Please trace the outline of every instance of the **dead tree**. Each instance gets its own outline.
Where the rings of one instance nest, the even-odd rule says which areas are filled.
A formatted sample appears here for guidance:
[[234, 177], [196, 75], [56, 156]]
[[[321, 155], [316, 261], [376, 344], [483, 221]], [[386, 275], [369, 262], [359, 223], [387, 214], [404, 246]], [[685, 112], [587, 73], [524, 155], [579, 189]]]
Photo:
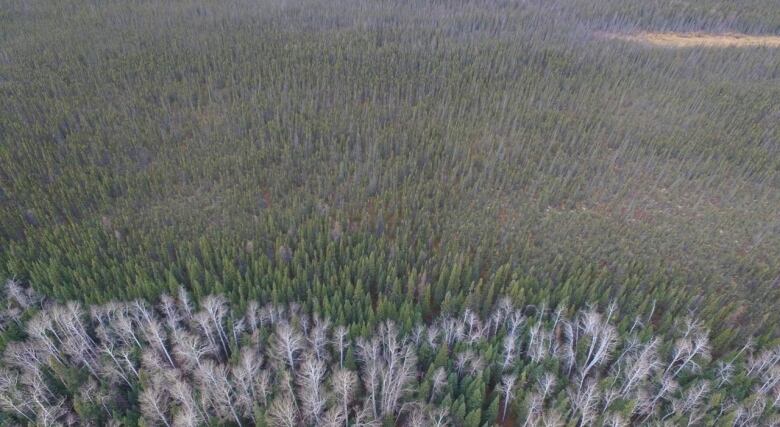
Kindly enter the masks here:
[[178, 403], [179, 408], [174, 419], [174, 426], [191, 427], [201, 425], [203, 420], [207, 418], [206, 415], [194, 399], [192, 388], [188, 380], [177, 379], [172, 384], [170, 388], [172, 398]]
[[323, 319], [316, 315], [314, 318], [313, 326], [310, 331], [308, 341], [314, 355], [318, 360], [327, 362], [328, 352], [326, 347], [329, 342], [328, 336], [330, 328], [330, 323], [327, 319]]
[[641, 352], [635, 357], [630, 358], [627, 364], [625, 380], [619, 392], [624, 396], [626, 396], [654, 372], [660, 365], [657, 358], [656, 349], [658, 342], [658, 338], [653, 338], [649, 343], [642, 347]]
[[599, 401], [598, 390], [594, 380], [590, 379], [575, 389], [573, 387], [569, 389], [568, 394], [571, 402], [572, 408], [580, 417], [580, 425], [591, 425], [595, 419], [596, 413], [596, 407]]
[[170, 397], [164, 389], [164, 386], [158, 381], [153, 381], [145, 387], [139, 396], [139, 400], [141, 412], [145, 419], [152, 425], [158, 425], [161, 423], [168, 427], [172, 426], [168, 419], [168, 411], [170, 404]]
[[32, 400], [28, 394], [20, 390], [19, 385], [19, 374], [6, 369], [0, 368], [0, 408], [26, 420], [33, 425], [35, 416], [32, 406]]
[[213, 330], [218, 339], [222, 353], [225, 358], [229, 358], [229, 347], [227, 343], [227, 335], [225, 332], [224, 319], [227, 314], [227, 301], [222, 295], [209, 295], [202, 301], [202, 307], [206, 315], [208, 320], [211, 324], [211, 330]]
[[137, 300], [134, 304], [135, 310], [143, 324], [142, 331], [146, 340], [149, 344], [163, 355], [172, 368], [175, 368], [176, 366], [168, 350], [166, 342], [167, 336], [163, 328], [152, 311], [147, 308], [143, 303]]
[[394, 324], [389, 321], [380, 326], [378, 334], [382, 344], [382, 354], [384, 363], [380, 372], [381, 392], [380, 415], [386, 415], [393, 414], [399, 406], [399, 401], [408, 390], [410, 383], [415, 379], [417, 358], [413, 348], [407, 343], [400, 341], [397, 330]]
[[431, 403], [441, 392], [447, 384], [447, 375], [443, 367], [439, 367], [434, 372], [431, 381], [431, 390], [429, 398], [427, 403]]
[[291, 395], [284, 394], [275, 398], [271, 403], [269, 407], [268, 414], [269, 420], [274, 427], [298, 427], [297, 416], [297, 409], [292, 397]]
[[340, 325], [335, 328], [334, 333], [334, 342], [336, 345], [339, 355], [339, 367], [342, 368], [344, 367], [344, 362], [345, 346], [348, 345], [346, 341], [348, 334], [348, 330], [343, 326]]
[[270, 344], [271, 356], [280, 361], [282, 364], [287, 366], [293, 374], [295, 373], [298, 356], [300, 352], [304, 347], [304, 337], [287, 322], [279, 322], [276, 325]]
[[298, 374], [299, 397], [304, 418], [310, 423], [316, 425], [319, 423], [327, 401], [323, 387], [323, 383], [326, 372], [325, 363], [312, 354], [307, 354], [301, 364]]
[[518, 377], [514, 374], [503, 375], [498, 389], [502, 396], [503, 401], [502, 416], [502, 423], [506, 418], [507, 411], [509, 404], [509, 402], [513, 400], [515, 396], [514, 391], [517, 378]]
[[231, 418], [240, 426], [242, 426], [241, 418], [238, 414], [233, 387], [228, 378], [226, 366], [218, 364], [210, 360], [205, 360], [195, 372], [195, 377], [200, 387], [201, 394], [205, 402], [212, 408], [219, 417], [224, 419]]
[[358, 377], [355, 373], [346, 369], [340, 368], [331, 374], [331, 388], [335, 397], [335, 401], [340, 410], [343, 415], [344, 420], [343, 422], [345, 426], [349, 426], [349, 406], [352, 402], [357, 386]]
[[251, 418], [254, 422], [254, 402], [261, 399], [265, 400], [265, 396], [257, 396], [257, 381], [261, 379], [262, 355], [250, 348], [244, 347], [241, 352], [238, 364], [231, 368], [231, 374], [236, 391], [236, 403], [244, 418]]
[[601, 315], [593, 311], [586, 311], [582, 316], [579, 327], [583, 334], [590, 337], [590, 342], [587, 354], [580, 370], [580, 380], [579, 387], [582, 388], [589, 372], [595, 367], [608, 361], [610, 354], [613, 350], [617, 341], [617, 333], [614, 327], [601, 319]]

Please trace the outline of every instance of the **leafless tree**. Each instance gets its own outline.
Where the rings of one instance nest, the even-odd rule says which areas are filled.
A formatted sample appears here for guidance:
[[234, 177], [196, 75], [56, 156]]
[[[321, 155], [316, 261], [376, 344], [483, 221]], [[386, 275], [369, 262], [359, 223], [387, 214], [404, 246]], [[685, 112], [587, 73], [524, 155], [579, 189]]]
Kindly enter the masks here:
[[119, 338], [123, 341], [123, 345], [127, 347], [134, 346], [141, 349], [143, 347], [136, 333], [134, 325], [135, 321], [134, 316], [131, 315], [130, 309], [127, 305], [123, 305], [120, 309], [117, 310], [113, 323], [116, 332]]
[[458, 353], [455, 360], [455, 366], [457, 370], [459, 375], [462, 375], [465, 368], [469, 363], [471, 358], [473, 357], [473, 353], [468, 350]]
[[549, 353], [554, 355], [558, 353], [558, 347], [560, 343], [558, 339], [556, 339], [559, 333], [559, 326], [564, 322], [568, 323], [565, 318], [564, 314], [567, 308], [565, 304], [562, 304], [555, 310], [554, 315], [553, 324], [551, 328], [551, 332], [553, 336], [550, 340], [550, 344]]
[[542, 412], [540, 424], [545, 427], [564, 427], [564, 421], [562, 416], [554, 407]]
[[514, 310], [507, 313], [507, 328], [508, 326], [507, 334], [511, 336], [519, 336], [520, 328], [526, 321], [525, 316], [523, 315], [521, 310]]
[[629, 360], [625, 375], [625, 380], [621, 389], [621, 394], [626, 395], [630, 392], [643, 381], [651, 375], [660, 365], [657, 358], [656, 349], [658, 343], [658, 339], [654, 338], [646, 345], [642, 349], [638, 356], [630, 358]]
[[566, 369], [566, 376], [571, 377], [573, 369], [576, 365], [576, 344], [578, 328], [574, 327], [570, 322], [564, 322], [562, 326], [563, 334], [563, 339], [559, 349], [560, 356], [564, 366]]
[[241, 418], [238, 414], [234, 389], [228, 378], [226, 366], [218, 364], [210, 360], [205, 360], [195, 372], [195, 378], [199, 385], [202, 398], [206, 404], [204, 406], [210, 407], [222, 418], [231, 418], [240, 426], [242, 426]]
[[245, 320], [242, 317], [233, 321], [230, 330], [233, 339], [233, 343], [238, 344], [240, 339], [246, 328]]
[[526, 354], [530, 357], [533, 362], [539, 362], [544, 356], [546, 352], [546, 348], [543, 342], [543, 335], [544, 331], [542, 329], [543, 326], [541, 321], [540, 321], [533, 324], [529, 329], [528, 340], [526, 350]]
[[503, 371], [506, 371], [514, 361], [516, 356], [516, 337], [512, 335], [506, 335], [502, 341], [503, 345], [501, 356], [501, 367]]
[[334, 333], [334, 342], [338, 351], [339, 355], [339, 367], [342, 368], [344, 367], [344, 358], [346, 341], [348, 334], [348, 330], [343, 326], [340, 325], [335, 328]]
[[[613, 403], [622, 396], [619, 389], [611, 387], [607, 387], [603, 393], [603, 406], [602, 414], [606, 413], [610, 407], [612, 403]], [[636, 409], [636, 404], [634, 408]]]
[[48, 311], [49, 316], [53, 319], [53, 326], [51, 330], [55, 331], [60, 339], [60, 347], [63, 353], [67, 354], [74, 362], [87, 368], [92, 375], [97, 375], [97, 356], [95, 343], [86, 330], [83, 323], [84, 313], [79, 303], [71, 301], [64, 305], [54, 305]]
[[688, 388], [686, 395], [681, 405], [678, 409], [681, 414], [687, 414], [688, 416], [687, 426], [698, 425], [703, 417], [706, 415], [706, 411], [702, 410], [702, 404], [710, 390], [710, 385], [708, 381], [702, 380]]
[[153, 376], [157, 380], [164, 378], [168, 379], [176, 376], [176, 370], [169, 365], [157, 352], [150, 348], [141, 351], [141, 366], [140, 371]]
[[624, 427], [628, 426], [628, 422], [624, 419], [622, 415], [618, 413], [609, 413], [604, 419], [604, 427]]
[[383, 415], [392, 414], [399, 406], [399, 401], [408, 390], [409, 386], [416, 376], [416, 366], [417, 360], [415, 351], [409, 344], [401, 341], [398, 335], [398, 331], [393, 323], [389, 321], [380, 326], [378, 334], [382, 344], [382, 351], [384, 362], [381, 371], [381, 384], [382, 396], [380, 408]]
[[0, 368], [0, 408], [23, 418], [33, 424], [35, 415], [32, 407], [33, 403], [29, 395], [20, 390], [19, 385], [19, 375], [7, 369]]
[[[125, 382], [129, 387], [133, 387], [133, 384], [130, 379], [130, 375], [127, 371], [126, 360], [124, 360], [123, 355], [118, 352], [113, 343], [109, 342], [101, 342], [100, 352], [109, 358], [110, 362], [101, 365], [101, 372], [105, 378], [109, 378], [114, 379], [118, 378]], [[137, 371], [132, 370], [136, 377], [137, 379]]]
[[328, 335], [330, 330], [330, 323], [327, 319], [323, 319], [319, 316], [315, 316], [314, 319], [313, 326], [310, 331], [308, 340], [312, 351], [316, 358], [319, 360], [327, 362], [328, 354], [326, 346], [328, 345], [329, 341]]
[[227, 335], [225, 332], [224, 319], [227, 314], [227, 301], [222, 295], [209, 295], [202, 301], [202, 307], [208, 320], [211, 324], [211, 329], [217, 337], [222, 353], [222, 355], [226, 358], [230, 356], [229, 349], [227, 342]]
[[181, 332], [174, 341], [173, 346], [173, 353], [182, 368], [187, 371], [191, 372], [200, 367], [204, 360], [209, 356], [215, 355], [218, 351], [216, 347], [209, 342], [203, 342], [200, 336], [187, 332]]
[[50, 356], [56, 359], [58, 363], [65, 363], [62, 357], [60, 347], [63, 343], [58, 336], [56, 331], [53, 327], [51, 319], [47, 312], [40, 312], [27, 323], [27, 331], [28, 335], [39, 342], [43, 348], [45, 348]]
[[196, 402], [193, 396], [193, 391], [188, 381], [177, 378], [171, 383], [170, 391], [173, 399], [179, 404], [179, 408], [174, 419], [174, 425], [184, 427], [193, 427], [201, 424], [206, 417], [206, 415]]
[[267, 304], [260, 309], [260, 321], [262, 325], [273, 325], [285, 318], [285, 311], [283, 307], [271, 304]]
[[163, 385], [158, 381], [152, 381], [143, 389], [139, 396], [139, 400], [141, 412], [145, 419], [152, 425], [158, 425], [161, 423], [168, 427], [172, 426], [168, 419], [168, 411], [170, 403], [170, 397], [164, 389]]
[[368, 341], [361, 338], [357, 343], [358, 357], [362, 363], [362, 379], [363, 385], [368, 395], [366, 402], [366, 406], [370, 408], [375, 419], [379, 417], [378, 406], [380, 387], [380, 342], [375, 336], [372, 340]]
[[428, 426], [439, 427], [449, 426], [449, 412], [448, 408], [444, 407], [436, 407], [428, 411], [429, 422]]
[[513, 400], [515, 395], [514, 392], [517, 376], [514, 374], [508, 374], [510, 375], [505, 375], [501, 378], [501, 382], [498, 388], [502, 396], [503, 403], [502, 414], [502, 423], [506, 418], [506, 416], [509, 403]]
[[296, 372], [296, 366], [299, 354], [304, 347], [304, 337], [287, 322], [277, 322], [271, 341], [271, 356], [280, 361], [282, 364], [287, 366], [293, 374]]
[[760, 379], [758, 389], [758, 393], [763, 394], [768, 394], [772, 390], [780, 385], [780, 365], [776, 364], [767, 369], [764, 370], [764, 373]]
[[406, 427], [426, 427], [428, 420], [425, 413], [424, 414], [423, 408], [416, 404], [415, 407], [409, 411], [409, 414], [407, 418]]
[[314, 425], [318, 424], [326, 405], [327, 401], [323, 387], [323, 384], [326, 372], [326, 367], [323, 361], [317, 359], [315, 355], [310, 353], [305, 356], [298, 373], [299, 398], [302, 404], [301, 409], [306, 420]]
[[260, 322], [259, 311], [260, 310], [259, 305], [255, 300], [248, 302], [245, 317], [245, 322], [248, 329], [250, 333], [254, 335], [256, 332]]
[[439, 329], [437, 325], [430, 325], [427, 329], [425, 336], [426, 341], [428, 345], [432, 348], [436, 348], [438, 343], [439, 335]]
[[274, 427], [295, 427], [298, 425], [297, 418], [297, 409], [292, 397], [288, 395], [284, 394], [277, 397], [270, 403], [268, 414], [269, 420]]
[[14, 368], [24, 374], [39, 376], [41, 375], [41, 369], [47, 365], [46, 353], [36, 342], [10, 342], [7, 346], [3, 356], [6, 366]]
[[42, 298], [33, 291], [32, 288], [23, 286], [22, 282], [14, 278], [12, 278], [5, 281], [5, 295], [7, 301], [14, 301], [23, 311], [33, 305], [39, 304]]
[[542, 376], [538, 381], [538, 389], [540, 394], [543, 401], [548, 397], [555, 387], [556, 383], [556, 376], [549, 372], [545, 372]]
[[410, 340], [414, 343], [415, 347], [419, 347], [424, 337], [426, 330], [425, 326], [422, 324], [417, 324], [412, 330], [410, 336]]
[[352, 402], [353, 397], [357, 387], [357, 374], [351, 371], [341, 368], [335, 370], [331, 376], [331, 388], [335, 396], [335, 400], [336, 404], [340, 409], [344, 422], [345, 427], [349, 424], [349, 406]]
[[338, 407], [330, 407], [324, 414], [320, 421], [320, 425], [323, 427], [340, 427], [345, 425], [345, 420], [346, 418], [342, 410]]
[[180, 285], [178, 293], [178, 304], [184, 320], [189, 321], [193, 316], [193, 310], [189, 295], [186, 289]]
[[180, 314], [175, 300], [165, 293], [161, 298], [159, 306], [160, 312], [161, 312], [166, 325], [170, 331], [174, 331], [178, 329], [179, 322], [183, 319]]
[[678, 389], [678, 383], [670, 376], [663, 376], [661, 384], [657, 388], [655, 395], [649, 399], [647, 403], [643, 405], [643, 411], [645, 412], [645, 416], [643, 420], [647, 420], [656, 410], [658, 402]]
[[485, 361], [480, 355], [476, 355], [470, 359], [469, 364], [469, 375], [474, 376], [479, 375], [485, 368]]
[[697, 371], [700, 367], [695, 358], [709, 359], [709, 344], [707, 332], [700, 327], [698, 323], [690, 319], [686, 319], [684, 326], [685, 331], [682, 337], [677, 340], [673, 350], [672, 359], [664, 371], [664, 375], [671, 374], [671, 377], [676, 377], [684, 369], [690, 369]]
[[730, 384], [734, 372], [734, 368], [733, 364], [728, 362], [718, 361], [716, 378], [718, 379], [717, 387], [721, 387], [725, 384]]
[[596, 407], [599, 401], [598, 388], [593, 379], [590, 379], [575, 389], [570, 388], [568, 393], [574, 411], [580, 415], [580, 425], [591, 425], [596, 416]]
[[379, 427], [381, 423], [374, 414], [375, 409], [370, 407], [370, 403], [366, 401], [361, 409], [356, 413], [355, 418], [353, 425], [355, 427]]
[[163, 328], [152, 311], [139, 301], [135, 301], [134, 306], [135, 310], [143, 323], [142, 331], [147, 342], [155, 349], [163, 355], [172, 368], [176, 367], [166, 344], [167, 336]]
[[465, 334], [469, 343], [471, 344], [482, 341], [487, 330], [487, 328], [482, 325], [482, 322], [478, 316], [472, 310], [467, 308], [464, 312], [463, 317], [463, 322], [465, 326]]
[[447, 375], [443, 367], [438, 367], [434, 372], [431, 381], [431, 390], [428, 402], [431, 403], [435, 398], [439, 396], [445, 385], [447, 385]]
[[608, 361], [609, 357], [615, 346], [617, 341], [617, 332], [613, 326], [602, 320], [601, 315], [594, 311], [587, 311], [582, 314], [579, 327], [582, 333], [590, 337], [590, 344], [580, 372], [580, 380], [579, 387], [582, 388], [587, 376], [592, 369], [597, 366]]
[[261, 372], [262, 364], [262, 356], [252, 348], [244, 347], [241, 351], [238, 364], [231, 368], [231, 373], [236, 391], [236, 405], [240, 410], [243, 417], [252, 419], [254, 422], [254, 402], [262, 399], [264, 402], [266, 395], [258, 396], [256, 393], [260, 387], [258, 387], [258, 381], [262, 381], [264, 377]]
[[[442, 426], [450, 423], [445, 409], [434, 405], [447, 385], [448, 373], [442, 366], [432, 372], [430, 394], [413, 400], [409, 393], [425, 373], [417, 364], [416, 349], [425, 342], [435, 347], [452, 345], [454, 365], [461, 375], [479, 375], [487, 366], [505, 373], [495, 390], [501, 394], [501, 421], [505, 421], [519, 381], [512, 367], [518, 358], [539, 362], [551, 357], [560, 359], [560, 376], [545, 370], [525, 400], [528, 412], [525, 425], [560, 425], [563, 400], [571, 406], [566, 418], [580, 425], [591, 425], [599, 418], [606, 425], [625, 425], [628, 421], [702, 424], [706, 413], [718, 420], [733, 412], [736, 425], [763, 425], [771, 422], [771, 412], [780, 405], [780, 346], [755, 353], [747, 346], [742, 349], [748, 362], [709, 364], [709, 345], [706, 332], [695, 320], [681, 323], [670, 355], [662, 362], [660, 337], [643, 343], [635, 334], [618, 345], [617, 330], [608, 322], [616, 309], [612, 304], [604, 316], [587, 309], [569, 321], [561, 308], [551, 313], [540, 307], [530, 321], [509, 304], [494, 310], [489, 321], [482, 321], [470, 310], [457, 317], [442, 317], [431, 326], [419, 325], [405, 337], [392, 322], [381, 323], [373, 336], [356, 340], [359, 373], [344, 369], [344, 356], [352, 344], [347, 328], [335, 327], [331, 341], [329, 323], [317, 317], [301, 317], [301, 307], [255, 306], [236, 321], [223, 299], [215, 297], [198, 313], [188, 316], [181, 303], [164, 296], [154, 310], [141, 301], [89, 307], [88, 317], [78, 304], [49, 304], [25, 324], [27, 339], [6, 344], [0, 373], [0, 408], [17, 419], [39, 424], [82, 423], [73, 407], [81, 401], [97, 406], [110, 415], [117, 388], [142, 386], [139, 400], [144, 418], [151, 424], [190, 426], [219, 422], [255, 424], [255, 405], [266, 407], [268, 419], [275, 425], [373, 426], [393, 416], [397, 424]], [[713, 387], [723, 393], [738, 369], [741, 380], [751, 384], [751, 397], [744, 400], [726, 399], [714, 408], [708, 396]], [[61, 390], [52, 386], [51, 376], [69, 385], [68, 370], [62, 367], [78, 369], [88, 374], [75, 396], [60, 396]], [[711, 383], [701, 378], [678, 393], [677, 377], [684, 372], [695, 372], [705, 367], [716, 375]], [[488, 365], [477, 350], [486, 342], [501, 342], [501, 352]], [[610, 413], [612, 403], [620, 399], [635, 401], [633, 414]], [[556, 391], [559, 378], [569, 378], [568, 399], [559, 400]], [[266, 365], [263, 352], [269, 328], [272, 332], [267, 344], [270, 364]], [[330, 371], [326, 361], [338, 354], [338, 360]], [[243, 341], [243, 330], [252, 331], [250, 343]], [[229, 357], [230, 345], [236, 345], [239, 353]], [[356, 398], [358, 387], [366, 393]], [[303, 323], [306, 334], [296, 328]]]
[[460, 341], [463, 335], [463, 324], [457, 320], [450, 317], [445, 318], [440, 320], [439, 324], [439, 328], [443, 336], [444, 341], [446, 342], [448, 346], [452, 346], [455, 342]]
[[528, 396], [526, 403], [526, 409], [527, 415], [522, 427], [530, 426], [534, 426], [538, 424], [540, 416], [543, 411], [543, 402], [541, 398], [538, 394], [533, 393]]
[[759, 420], [766, 408], [767, 403], [765, 398], [760, 395], [756, 395], [743, 404], [738, 406], [736, 412], [736, 417], [734, 421], [734, 426], [753, 426], [757, 424], [756, 421]]

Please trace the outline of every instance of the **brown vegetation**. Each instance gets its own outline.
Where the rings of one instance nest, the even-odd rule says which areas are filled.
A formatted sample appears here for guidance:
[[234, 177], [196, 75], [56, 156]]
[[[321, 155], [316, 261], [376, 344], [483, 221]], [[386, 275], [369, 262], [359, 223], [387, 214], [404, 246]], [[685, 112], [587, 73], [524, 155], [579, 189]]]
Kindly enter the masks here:
[[602, 32], [598, 34], [603, 37], [646, 44], [654, 46], [682, 48], [697, 47], [753, 47], [757, 46], [780, 47], [780, 36], [774, 35], [753, 35], [734, 33], [713, 34], [709, 33], [659, 32], [639, 32], [630, 34]]

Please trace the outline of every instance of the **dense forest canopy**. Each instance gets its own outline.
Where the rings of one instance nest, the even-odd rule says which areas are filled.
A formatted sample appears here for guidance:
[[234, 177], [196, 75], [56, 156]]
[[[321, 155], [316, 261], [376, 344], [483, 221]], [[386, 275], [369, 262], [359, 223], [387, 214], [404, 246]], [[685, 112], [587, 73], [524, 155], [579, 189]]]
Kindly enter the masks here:
[[[506, 372], [555, 375], [555, 399], [542, 398], [529, 414], [527, 403], [537, 378], [522, 380], [508, 410], [512, 422], [535, 424], [559, 415], [564, 423], [619, 423], [776, 423], [778, 387], [749, 369], [762, 356], [770, 379], [776, 379], [780, 337], [780, 47], [659, 47], [603, 34], [634, 34], [645, 31], [749, 34], [780, 37], [780, 9], [774, 0], [729, 1], [561, 0], [500, 1], [344, 0], [0, 0], [0, 279], [11, 284], [3, 320], [3, 396], [13, 396], [12, 377], [25, 395], [39, 372], [51, 406], [63, 400], [53, 422], [120, 417], [131, 423], [173, 424], [184, 403], [172, 400], [163, 420], [150, 420], [139, 399], [156, 385], [148, 379], [103, 375], [101, 320], [89, 314], [120, 303], [132, 328], [145, 328], [139, 306], [157, 320], [165, 346], [173, 346], [176, 332], [159, 302], [185, 291], [198, 311], [210, 294], [225, 300], [224, 328], [246, 314], [251, 303], [295, 309], [295, 328], [313, 316], [348, 329], [350, 343], [372, 339], [390, 320], [398, 329], [397, 338], [407, 346], [414, 327], [429, 328], [446, 318], [463, 319], [467, 310], [486, 325], [500, 304], [535, 308], [551, 339], [549, 357], [531, 361], [526, 338], [518, 338], [518, 363]], [[592, 378], [598, 400], [608, 395], [604, 380], [623, 381], [617, 360], [636, 334], [636, 349], [653, 345], [658, 365], [670, 362], [687, 323], [707, 337], [707, 358], [683, 378], [651, 368], [642, 387], [676, 383], [648, 410], [637, 387], [618, 410], [599, 402], [599, 415], [589, 422], [563, 401]], [[483, 372], [484, 400], [472, 404], [453, 364], [439, 365], [448, 375], [447, 402], [422, 398], [420, 376], [432, 365], [415, 342], [417, 383], [397, 401], [410, 404], [390, 410], [400, 424], [446, 409], [448, 424], [500, 423], [491, 404], [503, 405], [498, 369]], [[562, 371], [557, 344], [569, 343], [552, 317], [558, 311], [575, 330], [585, 313], [599, 313], [615, 326], [616, 343], [597, 372]], [[89, 361], [45, 344], [57, 328], [35, 336], [28, 321], [77, 305], [91, 353]], [[258, 338], [244, 326], [227, 347], [207, 352], [214, 369], [232, 370], [249, 340], [263, 358], [276, 322], [263, 324]], [[267, 407], [244, 404], [229, 417], [200, 401], [196, 422], [251, 424], [266, 419]], [[299, 410], [299, 389], [278, 395], [283, 384], [298, 384], [293, 368], [309, 357], [269, 371], [269, 398], [283, 396]], [[111, 405], [76, 409], [80, 386], [108, 390], [120, 383], [121, 397], [110, 396]], [[472, 350], [488, 367], [495, 362], [504, 332], [491, 331]], [[154, 342], [140, 337], [120, 369], [153, 369], [143, 355]], [[32, 372], [9, 360], [21, 345], [42, 357]], [[708, 400], [720, 393], [724, 402], [673, 404], [696, 385]], [[197, 389], [195, 370], [172, 356], [168, 367]], [[41, 420], [40, 407], [16, 412], [2, 406], [12, 421]], [[736, 384], [717, 382], [718, 362], [745, 378]], [[205, 332], [189, 317], [176, 324], [192, 337]], [[363, 365], [356, 361], [351, 371], [364, 397]], [[323, 379], [335, 374], [331, 348]], [[341, 411], [357, 424], [357, 404]], [[298, 423], [321, 423], [296, 411]], [[465, 348], [447, 349], [453, 358]]]

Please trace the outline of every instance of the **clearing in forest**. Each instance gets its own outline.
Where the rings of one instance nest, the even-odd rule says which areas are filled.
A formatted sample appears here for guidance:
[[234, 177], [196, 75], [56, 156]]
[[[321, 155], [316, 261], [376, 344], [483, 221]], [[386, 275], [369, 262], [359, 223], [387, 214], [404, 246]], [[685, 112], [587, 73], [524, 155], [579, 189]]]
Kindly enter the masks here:
[[604, 32], [598, 34], [604, 37], [647, 44], [655, 46], [681, 48], [702, 46], [707, 47], [752, 47], [757, 46], [780, 47], [780, 36], [774, 35], [751, 35], [736, 33], [725, 33], [717, 34], [693, 32], [689, 33], [675, 32], [655, 32], [617, 33]]

